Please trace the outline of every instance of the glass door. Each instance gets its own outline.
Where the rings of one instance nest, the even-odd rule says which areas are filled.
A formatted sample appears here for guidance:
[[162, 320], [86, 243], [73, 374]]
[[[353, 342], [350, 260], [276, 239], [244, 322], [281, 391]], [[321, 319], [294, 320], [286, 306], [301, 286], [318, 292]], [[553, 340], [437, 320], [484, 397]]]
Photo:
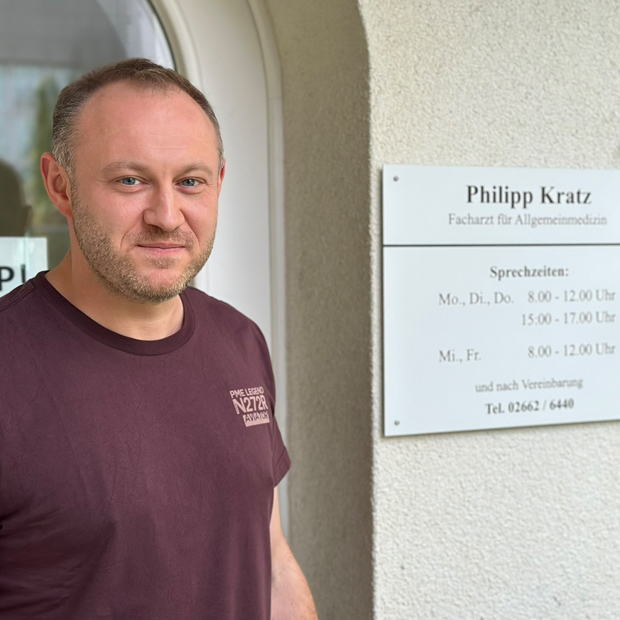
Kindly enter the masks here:
[[69, 237], [66, 220], [48, 199], [39, 170], [39, 158], [42, 153], [51, 150], [52, 113], [58, 94], [63, 87], [78, 76], [97, 67], [131, 57], [146, 57], [164, 66], [174, 68], [174, 61], [162, 27], [151, 5], [144, 0], [0, 0], [0, 154], [0, 295], [4, 294], [41, 269], [52, 268], [60, 262], [68, 249]]

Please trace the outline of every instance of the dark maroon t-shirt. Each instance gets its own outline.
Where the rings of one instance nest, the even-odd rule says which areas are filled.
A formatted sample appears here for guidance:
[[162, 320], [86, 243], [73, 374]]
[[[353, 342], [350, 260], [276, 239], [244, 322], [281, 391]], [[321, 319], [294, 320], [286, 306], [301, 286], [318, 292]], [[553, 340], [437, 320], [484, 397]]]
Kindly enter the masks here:
[[290, 462], [274, 417], [274, 382], [265, 341], [256, 325], [228, 305], [190, 288], [182, 294], [184, 321], [179, 332], [159, 341], [140, 341], [119, 335], [94, 322], [67, 301], [40, 275], [0, 300], [0, 619], [5, 620], [269, 620], [271, 567], [269, 528], [274, 488], [287, 472]]

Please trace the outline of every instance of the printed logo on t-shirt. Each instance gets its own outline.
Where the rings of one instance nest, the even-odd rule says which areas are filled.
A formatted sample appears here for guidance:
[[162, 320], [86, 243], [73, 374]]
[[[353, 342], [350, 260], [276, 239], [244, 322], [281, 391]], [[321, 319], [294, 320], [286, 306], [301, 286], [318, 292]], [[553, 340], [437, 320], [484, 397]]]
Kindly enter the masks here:
[[269, 408], [266, 400], [264, 386], [250, 388], [231, 390], [229, 392], [237, 415], [242, 415], [246, 427], [270, 423]]

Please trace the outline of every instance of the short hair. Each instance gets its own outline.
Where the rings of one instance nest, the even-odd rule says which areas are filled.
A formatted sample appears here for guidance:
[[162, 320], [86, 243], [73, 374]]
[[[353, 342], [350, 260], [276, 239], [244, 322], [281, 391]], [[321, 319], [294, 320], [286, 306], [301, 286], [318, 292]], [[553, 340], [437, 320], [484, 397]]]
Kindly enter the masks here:
[[223, 164], [223, 145], [219, 123], [213, 109], [204, 95], [183, 76], [171, 69], [163, 67], [145, 58], [131, 58], [99, 68], [85, 74], [65, 87], [60, 93], [53, 113], [52, 154], [56, 160], [72, 178], [74, 170], [74, 149], [80, 112], [95, 93], [107, 85], [119, 82], [128, 82], [138, 88], [165, 91], [176, 88], [189, 95], [204, 111], [214, 127], [216, 133], [220, 170]]

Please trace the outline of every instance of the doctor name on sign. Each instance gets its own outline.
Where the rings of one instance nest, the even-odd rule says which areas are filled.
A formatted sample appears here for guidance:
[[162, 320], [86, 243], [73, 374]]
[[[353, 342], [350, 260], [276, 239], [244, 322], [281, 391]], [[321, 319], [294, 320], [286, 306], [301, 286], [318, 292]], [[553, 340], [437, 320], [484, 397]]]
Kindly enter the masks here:
[[[508, 204], [512, 210], [518, 207], [525, 209], [534, 201], [534, 192], [527, 190], [512, 190], [508, 185], [494, 185], [489, 188], [483, 185], [467, 185], [467, 203], [490, 204]], [[559, 190], [554, 186], [540, 186], [540, 204], [558, 205], [563, 204], [582, 204], [591, 205], [591, 192], [587, 192], [580, 189], [574, 190]]]

